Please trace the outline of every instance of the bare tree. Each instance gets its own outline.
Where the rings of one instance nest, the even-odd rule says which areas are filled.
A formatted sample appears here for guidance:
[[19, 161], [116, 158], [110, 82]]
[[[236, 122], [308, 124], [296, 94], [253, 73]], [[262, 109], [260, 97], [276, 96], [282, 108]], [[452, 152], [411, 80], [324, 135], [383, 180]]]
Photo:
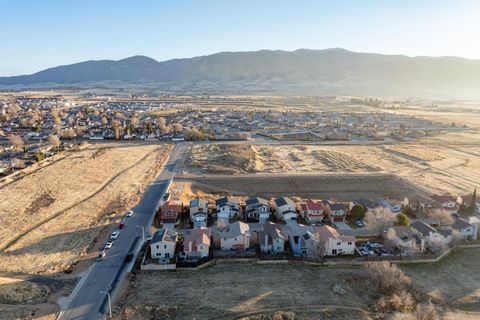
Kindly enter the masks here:
[[160, 128], [163, 124], [164, 127], [166, 125], [166, 121], [164, 117], [158, 117], [157, 120], [158, 125]]
[[121, 136], [121, 125], [120, 121], [115, 119], [115, 120], [112, 121], [112, 131], [114, 132], [115, 138], [115, 139], [119, 140]]
[[49, 135], [48, 139], [49, 143], [53, 145], [57, 150], [57, 154], [59, 151], [59, 147], [61, 143], [60, 138], [56, 135]]
[[20, 151], [24, 148], [25, 144], [25, 142], [22, 137], [18, 135], [13, 134], [8, 137], [8, 139], [9, 141], [12, 146], [14, 151]]
[[193, 137], [196, 140], [204, 140], [204, 133], [198, 129], [196, 128], [194, 128], [192, 129]]
[[411, 285], [411, 279], [407, 276], [404, 273], [398, 266], [387, 261], [381, 261], [377, 262], [369, 262], [365, 264], [365, 269], [367, 273], [367, 276], [372, 286], [376, 291], [378, 295], [389, 295], [400, 292], [401, 290], [405, 290], [407, 288]]
[[184, 136], [185, 140], [193, 140], [194, 136], [193, 131], [191, 128], [187, 127], [184, 130]]
[[440, 224], [447, 225], [451, 224], [455, 221], [454, 220], [451, 214], [447, 210], [443, 209], [432, 209], [434, 210], [429, 210], [427, 213], [428, 217], [439, 221]]
[[171, 133], [171, 127], [167, 125], [163, 124], [161, 125], [160, 126], [160, 131], [162, 135], [166, 135]]
[[11, 161], [12, 169], [14, 172], [15, 168], [21, 169], [26, 167], [25, 161], [21, 159], [17, 158], [13, 158]]
[[367, 212], [365, 216], [365, 219], [368, 227], [375, 230], [383, 237], [383, 231], [389, 227], [393, 226], [395, 220], [395, 216], [389, 209], [382, 207], [379, 207]]
[[181, 132], [183, 128], [181, 124], [179, 123], [174, 123], [173, 126], [174, 133], [177, 134]]

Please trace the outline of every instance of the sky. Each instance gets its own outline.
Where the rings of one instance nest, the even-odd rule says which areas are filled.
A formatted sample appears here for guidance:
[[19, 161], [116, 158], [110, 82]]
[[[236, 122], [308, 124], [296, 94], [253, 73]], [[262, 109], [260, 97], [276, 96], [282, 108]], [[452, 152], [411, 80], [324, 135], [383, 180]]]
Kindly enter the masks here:
[[320, 49], [339, 47], [354, 51], [393, 54], [440, 56], [457, 56], [480, 60], [480, 0], [424, 0], [420, 1], [408, 0], [344, 0], [340, 1], [290, 0], [170, 0], [143, 1], [139, 0], [83, 0], [79, 1], [57, 0], [0, 0], [0, 76], [6, 76], [32, 73], [51, 67], [89, 60], [111, 59], [117, 60], [136, 55], [145, 55], [160, 61], [178, 58], [185, 58], [225, 51], [251, 51], [265, 49], [277, 50]]

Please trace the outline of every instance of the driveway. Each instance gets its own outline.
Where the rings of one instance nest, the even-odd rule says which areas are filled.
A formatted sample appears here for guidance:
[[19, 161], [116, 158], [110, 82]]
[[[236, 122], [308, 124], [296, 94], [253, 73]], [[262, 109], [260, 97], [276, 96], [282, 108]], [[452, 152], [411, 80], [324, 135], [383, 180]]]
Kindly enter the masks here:
[[341, 230], [353, 230], [347, 223], [343, 222], [334, 222], [334, 223], [340, 231]]

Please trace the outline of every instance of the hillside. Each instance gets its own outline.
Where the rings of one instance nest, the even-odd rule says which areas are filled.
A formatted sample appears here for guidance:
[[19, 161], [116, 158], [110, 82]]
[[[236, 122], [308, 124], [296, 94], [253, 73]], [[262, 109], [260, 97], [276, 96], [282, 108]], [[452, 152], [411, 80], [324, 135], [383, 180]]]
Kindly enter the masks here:
[[224, 52], [211, 55], [184, 59], [177, 59], [160, 62], [144, 56], [137, 56], [117, 61], [108, 60], [88, 61], [65, 66], [59, 66], [30, 75], [10, 77], [0, 77], [0, 86], [30, 87], [43, 86], [90, 86], [113, 83], [118, 86], [143, 85], [162, 90], [173, 91], [224, 93], [327, 94], [350, 95], [406, 96], [473, 98], [480, 98], [480, 61], [453, 57], [410, 57], [399, 55], [387, 55], [353, 52], [342, 49], [310, 50], [302, 49], [291, 52], [262, 50], [254, 52]]

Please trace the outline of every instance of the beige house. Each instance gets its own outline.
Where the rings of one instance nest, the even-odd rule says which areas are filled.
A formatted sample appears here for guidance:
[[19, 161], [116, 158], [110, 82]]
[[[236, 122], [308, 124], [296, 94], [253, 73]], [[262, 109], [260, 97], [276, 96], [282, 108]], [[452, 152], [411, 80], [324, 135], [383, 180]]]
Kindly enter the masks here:
[[224, 229], [219, 232], [221, 250], [244, 250], [250, 248], [250, 243], [251, 235], [248, 224], [241, 222], [236, 222], [231, 224], [230, 224]]
[[186, 230], [183, 243], [183, 251], [186, 256], [191, 259], [197, 259], [201, 258], [208, 257], [211, 243], [211, 229], [204, 227], [198, 227], [200, 228], [190, 229]]
[[348, 236], [340, 235], [337, 230], [329, 226], [325, 225], [316, 229], [316, 231], [319, 236], [319, 251], [325, 256], [349, 255], [354, 254], [355, 248], [355, 236]]

